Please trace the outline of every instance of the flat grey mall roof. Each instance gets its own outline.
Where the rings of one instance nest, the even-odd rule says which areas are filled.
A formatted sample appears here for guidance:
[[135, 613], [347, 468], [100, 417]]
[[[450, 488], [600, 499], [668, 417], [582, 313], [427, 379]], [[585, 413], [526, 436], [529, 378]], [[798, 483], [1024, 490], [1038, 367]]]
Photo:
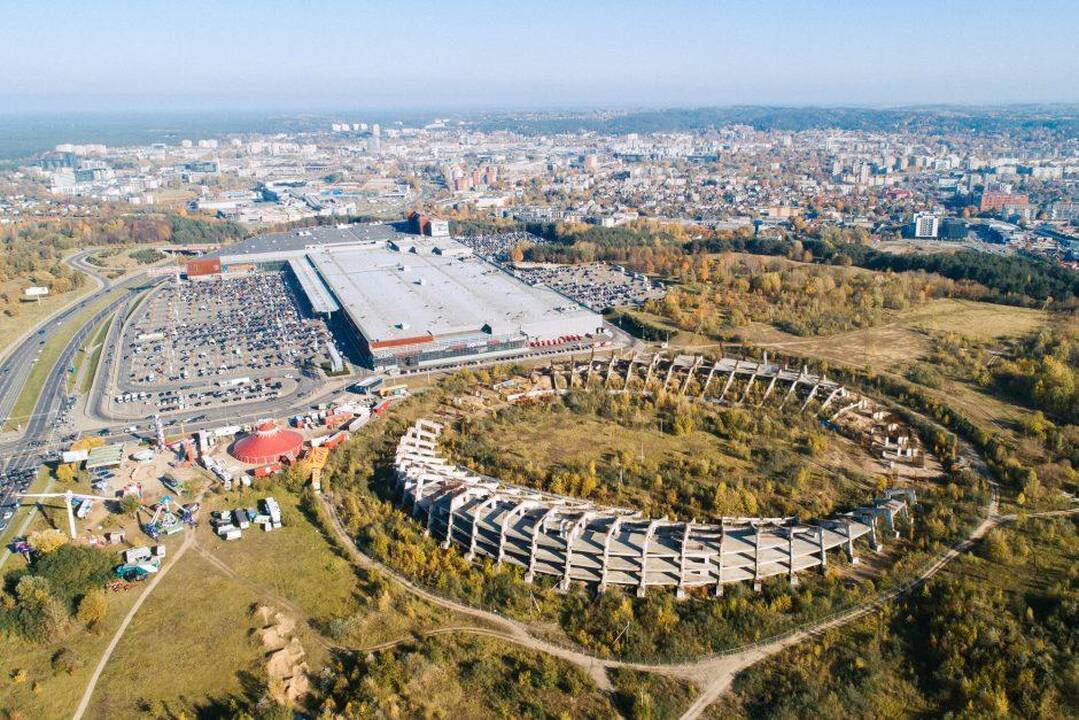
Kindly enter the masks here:
[[493, 337], [524, 333], [531, 337], [556, 337], [561, 334], [583, 334], [593, 332], [602, 325], [601, 317], [547, 288], [531, 287], [468, 252], [462, 245], [448, 238], [426, 238], [410, 235], [396, 237], [400, 250], [386, 242], [312, 248], [307, 255], [359, 330], [372, 343], [431, 335], [436, 337], [479, 333], [486, 325]]
[[399, 231], [391, 225], [383, 223], [370, 223], [339, 226], [317, 226], [293, 230], [288, 232], [260, 235], [222, 248], [206, 257], [216, 257], [251, 255], [279, 252], [292, 252], [301, 251], [309, 245], [335, 244], [394, 240], [409, 236]]

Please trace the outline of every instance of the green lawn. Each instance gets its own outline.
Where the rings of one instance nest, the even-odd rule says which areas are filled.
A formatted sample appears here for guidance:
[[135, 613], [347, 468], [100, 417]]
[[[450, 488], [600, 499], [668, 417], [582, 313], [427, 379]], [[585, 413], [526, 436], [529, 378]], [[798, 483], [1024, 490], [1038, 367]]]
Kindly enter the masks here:
[[103, 348], [102, 344], [115, 314], [106, 317], [87, 338], [76, 353], [74, 363], [75, 371], [68, 374], [67, 385], [69, 394], [77, 384], [80, 392], [84, 393], [89, 391]]

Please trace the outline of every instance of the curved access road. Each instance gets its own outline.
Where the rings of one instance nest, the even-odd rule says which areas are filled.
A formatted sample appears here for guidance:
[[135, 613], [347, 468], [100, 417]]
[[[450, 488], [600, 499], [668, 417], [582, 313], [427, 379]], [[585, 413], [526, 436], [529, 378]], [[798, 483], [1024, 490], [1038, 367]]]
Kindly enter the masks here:
[[919, 586], [972, 546], [992, 528], [1010, 518], [997, 515], [997, 499], [994, 493], [984, 520], [964, 540], [940, 555], [911, 582], [896, 590], [882, 595], [869, 602], [803, 628], [775, 638], [695, 661], [675, 663], [637, 663], [598, 657], [535, 637], [525, 623], [440, 596], [417, 585], [397, 572], [359, 550], [345, 528], [332, 503], [325, 497], [320, 497], [320, 502], [330, 521], [331, 528], [340, 545], [358, 566], [384, 573], [411, 594], [435, 605], [475, 619], [493, 627], [482, 633], [514, 643], [524, 648], [558, 657], [584, 669], [602, 689], [611, 689], [606, 670], [612, 668], [624, 668], [660, 674], [693, 682], [699, 689], [699, 696], [683, 716], [684, 720], [695, 718], [727, 689], [736, 674], [765, 658], [802, 641], [860, 618]]

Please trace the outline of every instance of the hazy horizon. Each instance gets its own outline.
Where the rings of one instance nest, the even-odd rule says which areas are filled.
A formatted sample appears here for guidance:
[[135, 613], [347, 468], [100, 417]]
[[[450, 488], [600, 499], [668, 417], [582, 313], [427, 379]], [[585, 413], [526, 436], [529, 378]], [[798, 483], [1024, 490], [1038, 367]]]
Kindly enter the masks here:
[[730, 105], [892, 107], [941, 104], [978, 105], [1073, 103], [1079, 100], [1079, 57], [1071, 34], [1079, 24], [1079, 4], [1053, 1], [1030, 7], [1001, 0], [914, 3], [891, 0], [869, 4], [845, 1], [757, 3], [627, 2], [476, 2], [465, 5], [414, 1], [360, 4], [327, 1], [297, 5], [273, 1], [195, 2], [151, 5], [113, 0], [84, 4], [62, 1], [46, 7], [5, 1], [5, 23], [0, 32], [0, 107], [6, 113], [145, 112], [313, 112], [358, 109], [406, 111], [478, 111], [545, 109], [701, 107]]

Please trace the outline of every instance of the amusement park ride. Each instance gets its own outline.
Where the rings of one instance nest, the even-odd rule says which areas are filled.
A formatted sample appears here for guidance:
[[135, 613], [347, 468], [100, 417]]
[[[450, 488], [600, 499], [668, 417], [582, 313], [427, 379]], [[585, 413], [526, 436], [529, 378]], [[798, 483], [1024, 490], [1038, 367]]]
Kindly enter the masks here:
[[195, 526], [200, 506], [197, 502], [182, 505], [176, 502], [168, 495], [163, 495], [158, 502], [152, 506], [153, 512], [151, 519], [142, 525], [143, 531], [152, 538], [156, 540], [163, 536], [172, 535], [181, 531], [185, 525]]

